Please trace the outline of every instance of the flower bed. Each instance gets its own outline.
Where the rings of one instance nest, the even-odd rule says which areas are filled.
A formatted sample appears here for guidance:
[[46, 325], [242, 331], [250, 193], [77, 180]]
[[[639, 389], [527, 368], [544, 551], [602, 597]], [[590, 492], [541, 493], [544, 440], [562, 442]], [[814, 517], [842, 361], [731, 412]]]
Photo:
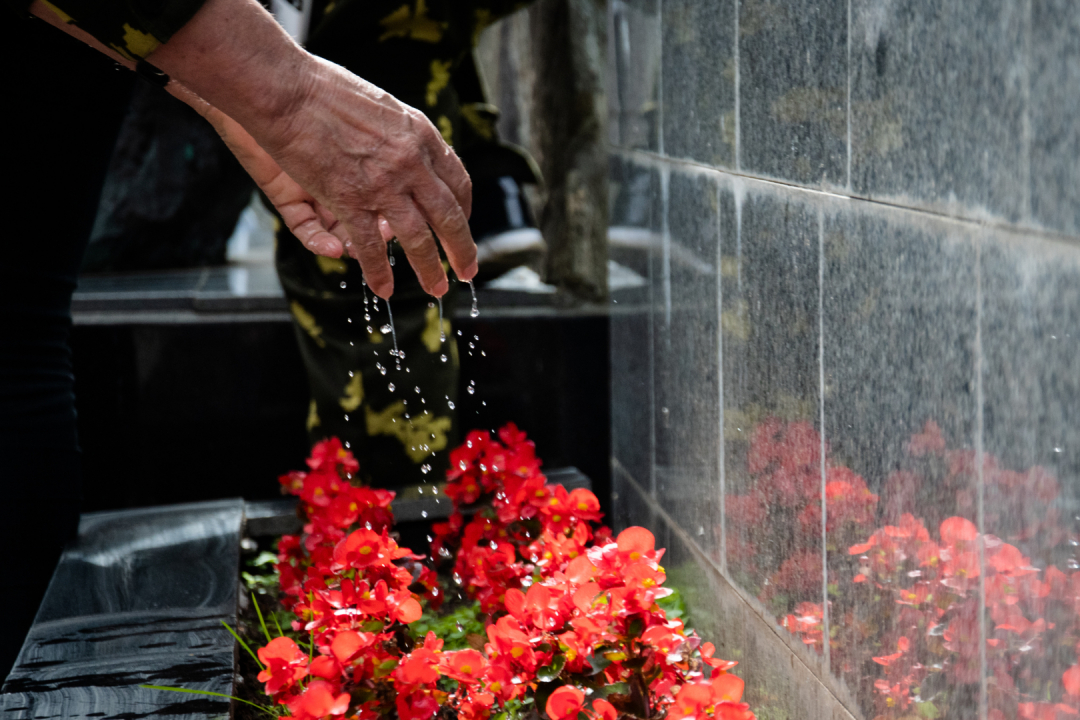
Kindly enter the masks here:
[[511, 424], [493, 436], [475, 430], [452, 455], [446, 491], [455, 509], [447, 522], [434, 524], [429, 557], [399, 546], [392, 535], [391, 492], [352, 485], [359, 464], [334, 438], [315, 447], [306, 472], [294, 472], [280, 479], [288, 492], [298, 496], [306, 524], [301, 535], [280, 538], [277, 567], [282, 611], [272, 614], [273, 634], [259, 614], [266, 644], [256, 650], [269, 713], [304, 720], [320, 718], [476, 719], [614, 720], [618, 718], [752, 720], [754, 716], [742, 699], [743, 681], [728, 671], [736, 664], [713, 657], [714, 648], [665, 612], [665, 576], [652, 534], [644, 528], [630, 527], [615, 537], [600, 521], [599, 503], [591, 491], [546, 483], [532, 443]]

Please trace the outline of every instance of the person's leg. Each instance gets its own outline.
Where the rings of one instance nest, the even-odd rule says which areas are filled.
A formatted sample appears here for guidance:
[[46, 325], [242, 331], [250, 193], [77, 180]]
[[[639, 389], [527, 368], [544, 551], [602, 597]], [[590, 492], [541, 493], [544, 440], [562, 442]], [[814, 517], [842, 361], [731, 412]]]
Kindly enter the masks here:
[[101, 184], [134, 76], [126, 71], [117, 72], [105, 57], [39, 21], [9, 20], [1, 25], [5, 89], [11, 101], [5, 114], [9, 130], [4, 152], [8, 211], [0, 247], [0, 485], [5, 499], [0, 505], [0, 547], [5, 547], [5, 570], [0, 576], [4, 621], [0, 630], [0, 678], [7, 678], [65, 542], [74, 535], [78, 521], [81, 481], [70, 351], [68, 344], [71, 298], [86, 239], [92, 226]]

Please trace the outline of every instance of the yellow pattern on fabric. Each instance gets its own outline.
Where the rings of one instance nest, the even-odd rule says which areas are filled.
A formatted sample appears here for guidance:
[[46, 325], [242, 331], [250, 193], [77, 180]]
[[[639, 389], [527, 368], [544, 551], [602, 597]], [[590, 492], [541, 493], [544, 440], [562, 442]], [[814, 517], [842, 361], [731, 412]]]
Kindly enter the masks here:
[[405, 404], [400, 400], [379, 411], [374, 411], [369, 407], [365, 407], [367, 432], [369, 436], [385, 435], [397, 438], [403, 445], [406, 453], [412, 462], [419, 463], [435, 452], [445, 449], [447, 445], [447, 433], [452, 425], [450, 417], [437, 417], [426, 411], [421, 415], [414, 417], [410, 420], [404, 418]]
[[139, 58], [144, 58], [161, 44], [153, 35], [141, 32], [129, 24], [125, 23], [123, 27], [124, 31], [124, 35], [123, 39], [127, 50], [133, 55]]
[[421, 335], [421, 340], [430, 353], [435, 353], [439, 351], [443, 343], [442, 335], [449, 336], [451, 332], [451, 325], [449, 320], [445, 318], [442, 321], [441, 334], [439, 324], [439, 313], [437, 308], [433, 307], [427, 309], [426, 314], [426, 325]]
[[348, 268], [345, 262], [338, 258], [333, 258], [322, 256], [316, 256], [316, 261], [320, 270], [324, 274], [329, 274], [333, 273], [340, 274], [345, 274]]
[[378, 21], [386, 29], [379, 39], [379, 43], [391, 38], [399, 37], [403, 38], [408, 37], [422, 42], [437, 43], [441, 40], [446, 23], [433, 20], [427, 16], [426, 0], [416, 0], [415, 11], [410, 10], [409, 4], [403, 5], [397, 10]]
[[479, 103], [472, 103], [468, 104], [463, 104], [460, 109], [461, 115], [469, 124], [478, 135], [487, 140], [495, 140], [495, 129], [494, 118], [490, 111], [481, 114], [481, 109], [486, 110], [493, 109], [495, 106]]
[[443, 115], [438, 117], [437, 126], [445, 142], [449, 145], [453, 146], [453, 130], [451, 121], [447, 116]]
[[436, 59], [431, 62], [431, 70], [432, 78], [427, 85], [426, 100], [428, 107], [434, 107], [437, 103], [439, 94], [448, 84], [450, 80], [450, 73], [451, 61], [441, 61]]
[[321, 337], [323, 330], [317, 323], [313, 315], [309, 312], [297, 301], [293, 301], [290, 306], [290, 309], [297, 322], [320, 348], [325, 348], [326, 344], [325, 340]]
[[358, 370], [345, 388], [345, 394], [339, 401], [340, 406], [347, 412], [353, 412], [359, 407], [364, 397], [364, 392], [362, 384], [362, 375]]
[[62, 10], [46, 0], [42, 0], [43, 4], [59, 18], [63, 23], [70, 23], [74, 22], [72, 17]]
[[306, 428], [309, 433], [314, 428], [322, 424], [317, 411], [317, 403], [313, 398], [310, 402], [308, 417], [306, 423]]

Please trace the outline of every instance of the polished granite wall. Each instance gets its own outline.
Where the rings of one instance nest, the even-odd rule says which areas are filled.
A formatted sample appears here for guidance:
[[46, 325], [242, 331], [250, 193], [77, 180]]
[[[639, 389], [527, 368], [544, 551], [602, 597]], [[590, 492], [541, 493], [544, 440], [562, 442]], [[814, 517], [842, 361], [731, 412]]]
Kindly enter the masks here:
[[613, 523], [648, 525], [670, 549], [664, 567], [690, 598], [693, 623], [717, 642], [719, 655], [736, 660], [759, 718], [1062, 718], [1080, 708], [1080, 572], [1076, 555], [1080, 484], [1080, 6], [1067, 0], [918, 2], [914, 0], [614, 0], [609, 5], [612, 258], [647, 281], [611, 293]]

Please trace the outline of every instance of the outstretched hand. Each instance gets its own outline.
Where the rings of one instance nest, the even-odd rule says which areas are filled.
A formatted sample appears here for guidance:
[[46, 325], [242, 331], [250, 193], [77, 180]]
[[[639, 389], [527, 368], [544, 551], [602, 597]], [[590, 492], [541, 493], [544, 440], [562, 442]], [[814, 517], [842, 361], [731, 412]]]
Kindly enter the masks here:
[[[441, 297], [449, 288], [432, 231], [436, 234], [458, 279], [469, 280], [476, 274], [476, 249], [467, 223], [471, 208], [471, 182], [461, 162], [425, 115], [337, 65], [310, 55], [296, 45], [256, 0], [207, 0], [194, 17], [147, 58], [173, 78], [169, 90], [209, 120], [305, 246], [319, 254], [338, 257], [344, 252], [358, 260], [371, 290], [385, 298], [393, 293], [393, 277], [384, 245], [396, 236], [426, 292]], [[31, 12], [131, 68], [135, 65], [51, 10], [42, 0], [33, 1]]]

